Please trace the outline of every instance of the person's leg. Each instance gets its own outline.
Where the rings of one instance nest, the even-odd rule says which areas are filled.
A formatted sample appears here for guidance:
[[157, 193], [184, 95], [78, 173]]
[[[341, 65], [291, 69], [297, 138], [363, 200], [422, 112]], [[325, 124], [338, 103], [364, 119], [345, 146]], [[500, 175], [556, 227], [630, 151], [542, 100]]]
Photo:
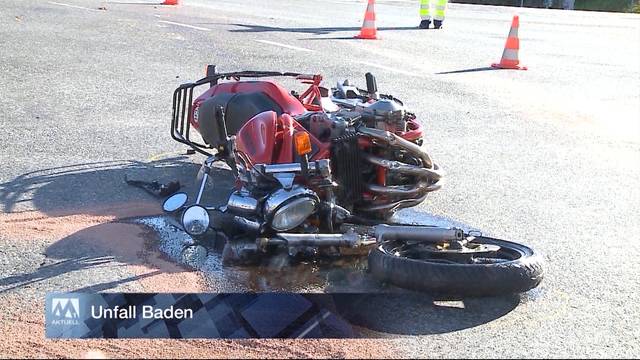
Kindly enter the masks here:
[[447, 9], [448, 0], [434, 0], [436, 4], [435, 5], [435, 10], [433, 15], [434, 23], [434, 28], [437, 29], [441, 28], [445, 17], [446, 7]]
[[564, 0], [563, 4], [563, 8], [566, 10], [573, 10], [575, 5], [575, 1], [573, 0]]
[[420, 0], [420, 13], [421, 21], [419, 27], [419, 28], [424, 29], [428, 29], [430, 25], [431, 21], [430, 6], [430, 0]]

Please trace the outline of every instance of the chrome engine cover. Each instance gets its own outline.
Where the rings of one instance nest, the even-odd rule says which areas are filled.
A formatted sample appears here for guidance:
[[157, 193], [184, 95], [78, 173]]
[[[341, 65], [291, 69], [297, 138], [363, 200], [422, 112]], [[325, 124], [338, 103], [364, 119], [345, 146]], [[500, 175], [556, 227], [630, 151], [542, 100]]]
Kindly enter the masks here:
[[259, 205], [259, 201], [253, 197], [251, 195], [248, 191], [244, 190], [240, 190], [232, 193], [229, 197], [227, 204], [227, 210], [228, 210], [235, 214], [242, 215], [255, 215], [258, 211]]

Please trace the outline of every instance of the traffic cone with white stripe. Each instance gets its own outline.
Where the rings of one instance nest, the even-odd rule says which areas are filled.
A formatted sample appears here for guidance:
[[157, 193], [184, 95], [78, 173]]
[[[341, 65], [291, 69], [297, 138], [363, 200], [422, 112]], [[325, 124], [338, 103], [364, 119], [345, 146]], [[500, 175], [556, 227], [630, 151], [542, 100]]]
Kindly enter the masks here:
[[511, 28], [508, 36], [503, 54], [500, 63], [496, 64], [492, 64], [492, 68], [505, 69], [527, 70], [527, 67], [520, 66], [518, 57], [519, 47], [518, 29], [519, 27], [519, 16], [515, 15], [513, 18]]
[[355, 38], [362, 39], [378, 39], [377, 34], [377, 29], [375, 23], [375, 11], [374, 7], [375, 3], [375, 0], [368, 0], [368, 4], [366, 10], [364, 19], [363, 24], [361, 28], [360, 34], [355, 36]]

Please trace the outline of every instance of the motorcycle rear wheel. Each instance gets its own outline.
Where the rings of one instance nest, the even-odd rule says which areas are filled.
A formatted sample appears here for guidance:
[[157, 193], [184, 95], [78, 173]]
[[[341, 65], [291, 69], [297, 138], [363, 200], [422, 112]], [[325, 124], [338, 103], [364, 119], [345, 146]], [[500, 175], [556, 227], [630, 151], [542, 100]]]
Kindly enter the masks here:
[[433, 245], [409, 244], [398, 241], [388, 242], [376, 245], [370, 252], [368, 258], [369, 270], [376, 279], [404, 288], [441, 294], [463, 296], [491, 296], [524, 292], [536, 287], [542, 281], [544, 274], [542, 257], [527, 246], [503, 240], [486, 237], [478, 237], [472, 242], [476, 244], [497, 245], [500, 249], [489, 254], [475, 255], [449, 252], [440, 254], [431, 250], [425, 251], [425, 245], [433, 249]]

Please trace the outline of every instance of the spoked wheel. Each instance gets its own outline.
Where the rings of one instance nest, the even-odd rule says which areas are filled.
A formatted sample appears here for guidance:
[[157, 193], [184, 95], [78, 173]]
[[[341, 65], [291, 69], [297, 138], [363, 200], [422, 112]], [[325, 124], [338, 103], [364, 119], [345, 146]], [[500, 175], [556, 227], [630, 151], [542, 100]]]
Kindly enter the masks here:
[[543, 258], [527, 246], [503, 240], [486, 237], [477, 237], [463, 246], [454, 247], [448, 243], [439, 244], [433, 243], [413, 243], [402, 241], [383, 242], [372, 249], [368, 256], [369, 269], [376, 279], [404, 288], [453, 295], [485, 296], [524, 292], [537, 286], [543, 280]]

